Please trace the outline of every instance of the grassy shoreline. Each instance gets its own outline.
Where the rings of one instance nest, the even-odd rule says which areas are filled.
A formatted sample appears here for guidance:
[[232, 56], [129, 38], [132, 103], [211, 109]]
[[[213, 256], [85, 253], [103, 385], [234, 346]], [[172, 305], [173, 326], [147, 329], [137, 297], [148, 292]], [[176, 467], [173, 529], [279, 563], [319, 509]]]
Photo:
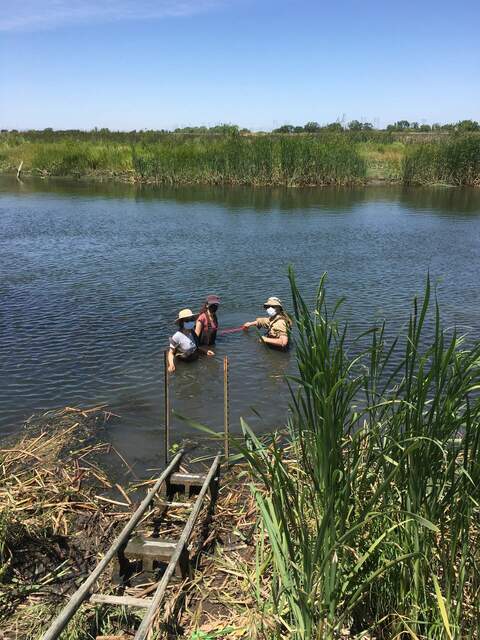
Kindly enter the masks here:
[[22, 174], [42, 177], [57, 176], [162, 184], [185, 184], [271, 186], [300, 187], [304, 186], [393, 184], [398, 183], [413, 185], [444, 184], [460, 186], [480, 186], [480, 136], [469, 134], [427, 138], [420, 142], [407, 138], [385, 140], [362, 140], [346, 133], [317, 135], [268, 134], [260, 136], [231, 135], [217, 136], [181, 136], [166, 133], [158, 139], [130, 143], [98, 137], [91, 140], [69, 138], [51, 141], [44, 141], [13, 134], [0, 134], [0, 173], [14, 174], [22, 163]]

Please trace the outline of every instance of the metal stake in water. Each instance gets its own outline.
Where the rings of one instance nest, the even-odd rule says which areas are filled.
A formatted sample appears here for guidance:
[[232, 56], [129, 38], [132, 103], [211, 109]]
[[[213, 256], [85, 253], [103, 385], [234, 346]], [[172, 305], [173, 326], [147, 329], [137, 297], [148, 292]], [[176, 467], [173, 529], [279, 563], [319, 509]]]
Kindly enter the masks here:
[[229, 451], [229, 365], [228, 356], [224, 356], [224, 450], [225, 460], [228, 465]]
[[166, 350], [164, 353], [164, 456], [165, 468], [168, 464], [170, 443], [170, 414], [169, 391], [168, 355]]

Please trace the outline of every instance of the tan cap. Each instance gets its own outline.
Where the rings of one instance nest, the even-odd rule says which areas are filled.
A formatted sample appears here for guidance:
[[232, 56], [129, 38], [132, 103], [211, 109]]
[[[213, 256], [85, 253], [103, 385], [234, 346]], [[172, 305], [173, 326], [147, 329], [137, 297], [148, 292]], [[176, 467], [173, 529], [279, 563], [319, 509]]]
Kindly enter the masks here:
[[281, 299], [277, 297], [273, 296], [270, 296], [264, 304], [264, 307], [279, 307], [283, 308], [283, 305]]
[[182, 310], [178, 313], [178, 316], [175, 321], [177, 323], [182, 320], [196, 319], [198, 315], [199, 314], [195, 314], [191, 311], [192, 310], [187, 308]]

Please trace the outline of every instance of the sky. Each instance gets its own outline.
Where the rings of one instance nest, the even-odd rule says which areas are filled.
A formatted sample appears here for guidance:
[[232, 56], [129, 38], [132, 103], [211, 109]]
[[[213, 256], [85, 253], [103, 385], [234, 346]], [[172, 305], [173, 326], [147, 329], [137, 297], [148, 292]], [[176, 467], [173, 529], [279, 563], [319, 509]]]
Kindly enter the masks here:
[[400, 119], [421, 122], [454, 122], [465, 118], [480, 120], [480, 0], [405, 0], [401, 3], [390, 0], [195, 0], [23, 0], [17, 3], [0, 0], [0, 129], [65, 128], [155, 129], [233, 123], [255, 130], [268, 130], [286, 123], [368, 121], [380, 127]]

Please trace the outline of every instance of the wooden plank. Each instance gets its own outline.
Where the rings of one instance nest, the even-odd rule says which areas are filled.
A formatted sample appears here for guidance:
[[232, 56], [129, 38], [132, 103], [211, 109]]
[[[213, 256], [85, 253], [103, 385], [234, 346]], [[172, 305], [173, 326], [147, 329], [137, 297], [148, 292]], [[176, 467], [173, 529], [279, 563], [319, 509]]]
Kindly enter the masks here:
[[150, 598], [138, 598], [126, 595], [118, 596], [107, 594], [101, 594], [99, 593], [90, 595], [90, 602], [104, 604], [110, 604], [120, 606], [129, 606], [147, 608], [151, 605], [152, 599]]
[[136, 633], [134, 640], [145, 640], [150, 630], [151, 625], [159, 606], [162, 602], [170, 579], [190, 537], [192, 531], [200, 512], [206, 493], [218, 472], [221, 458], [220, 454], [217, 454], [206, 477], [191, 513], [183, 530], [172, 557], [152, 598], [152, 602], [143, 619]]
[[152, 538], [148, 538], [141, 536], [136, 536], [135, 538], [129, 541], [124, 551], [125, 558], [136, 558], [149, 557], [162, 560], [169, 560], [176, 546], [176, 542], [163, 540]]
[[199, 486], [201, 487], [204, 483], [207, 477], [205, 474], [174, 473], [169, 477], [169, 485], [182, 485]]
[[185, 502], [165, 501], [161, 500], [161, 507], [170, 508], [190, 508], [194, 505], [193, 504], [192, 502]]
[[72, 596], [67, 604], [60, 612], [53, 621], [44, 635], [42, 636], [43, 640], [57, 640], [68, 623], [83, 602], [89, 595], [92, 588], [109, 563], [124, 544], [132, 532], [138, 524], [160, 488], [165, 481], [182, 458], [184, 452], [181, 449], [162, 473], [116, 539], [94, 570]]

